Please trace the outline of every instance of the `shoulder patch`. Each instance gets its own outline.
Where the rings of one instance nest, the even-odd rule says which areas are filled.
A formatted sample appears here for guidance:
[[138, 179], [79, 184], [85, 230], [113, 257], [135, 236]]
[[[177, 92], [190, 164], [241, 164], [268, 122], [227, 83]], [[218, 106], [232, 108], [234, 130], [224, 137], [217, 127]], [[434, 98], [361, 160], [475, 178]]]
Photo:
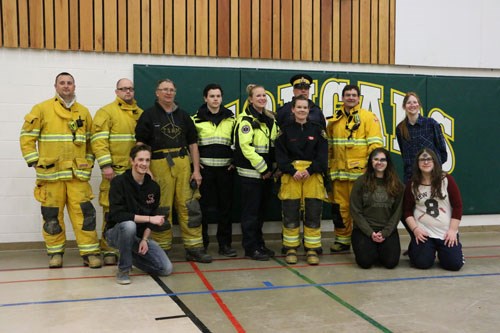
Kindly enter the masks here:
[[245, 124], [245, 125], [241, 127], [241, 133], [246, 134], [248, 134], [250, 132], [251, 128], [249, 125]]

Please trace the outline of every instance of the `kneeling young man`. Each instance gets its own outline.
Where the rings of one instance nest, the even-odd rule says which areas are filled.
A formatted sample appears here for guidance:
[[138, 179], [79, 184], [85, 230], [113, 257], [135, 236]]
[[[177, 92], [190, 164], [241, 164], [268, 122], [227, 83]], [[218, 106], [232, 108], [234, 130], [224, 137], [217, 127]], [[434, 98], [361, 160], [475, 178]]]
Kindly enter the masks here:
[[160, 201], [160, 188], [148, 173], [151, 157], [151, 148], [146, 145], [137, 145], [130, 150], [131, 169], [112, 179], [109, 195], [110, 210], [106, 227], [105, 236], [108, 243], [119, 250], [120, 256], [118, 265], [117, 284], [130, 284], [129, 272], [133, 265], [149, 274], [166, 276], [172, 273], [172, 264], [163, 249], [155, 242], [149, 239], [151, 228], [159, 227], [165, 223], [165, 216], [156, 214]]

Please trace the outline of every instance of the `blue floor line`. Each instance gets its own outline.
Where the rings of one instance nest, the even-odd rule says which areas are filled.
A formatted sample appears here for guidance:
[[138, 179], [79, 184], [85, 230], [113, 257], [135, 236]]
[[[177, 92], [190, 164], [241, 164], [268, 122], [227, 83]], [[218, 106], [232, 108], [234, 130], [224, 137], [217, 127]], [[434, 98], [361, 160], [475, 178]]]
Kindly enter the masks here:
[[445, 279], [451, 279], [477, 277], [500, 276], [500, 273], [482, 273], [480, 274], [443, 275], [435, 276], [427, 276], [372, 280], [347, 281], [341, 282], [332, 282], [313, 284], [301, 284], [285, 286], [274, 285], [266, 281], [264, 283], [263, 281], [264, 287], [229, 289], [206, 291], [193, 291], [165, 294], [167, 293], [143, 295], [119, 296], [92, 298], [65, 300], [35, 301], [29, 302], [9, 303], [1, 304], [0, 307], [10, 307], [32, 305], [57, 304], [62, 303], [115, 300], [120, 299], [133, 299], [159, 297], [185, 296], [196, 295], [208, 295], [214, 293], [234, 293], [258, 291], [263, 291], [303, 288], [310, 287], [348, 285], [374, 283], [383, 283], [420, 280]]

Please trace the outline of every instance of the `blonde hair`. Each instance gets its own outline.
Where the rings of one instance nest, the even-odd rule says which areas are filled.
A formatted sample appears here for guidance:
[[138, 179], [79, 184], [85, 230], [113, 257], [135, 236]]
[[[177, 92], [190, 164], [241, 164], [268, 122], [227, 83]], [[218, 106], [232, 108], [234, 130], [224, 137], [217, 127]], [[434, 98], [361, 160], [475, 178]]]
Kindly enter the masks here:
[[247, 91], [248, 97], [247, 99], [250, 103], [250, 97], [253, 97], [253, 93], [254, 89], [259, 88], [261, 88], [266, 89], [261, 85], [255, 84], [251, 83], [253, 84], [248, 84], [246, 88], [246, 93]]

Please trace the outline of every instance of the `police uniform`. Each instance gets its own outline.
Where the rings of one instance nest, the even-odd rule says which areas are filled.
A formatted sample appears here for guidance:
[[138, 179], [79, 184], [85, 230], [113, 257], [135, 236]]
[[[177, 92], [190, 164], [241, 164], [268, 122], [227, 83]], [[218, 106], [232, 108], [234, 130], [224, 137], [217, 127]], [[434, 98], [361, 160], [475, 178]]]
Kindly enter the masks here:
[[[321, 230], [320, 226], [323, 200], [327, 199], [326, 193], [323, 181], [323, 175], [326, 175], [328, 166], [328, 143], [325, 132], [319, 124], [308, 122], [301, 124], [295, 122], [287, 125], [281, 129], [281, 133], [276, 142], [276, 160], [279, 169], [283, 172], [279, 197], [282, 202], [283, 230], [283, 246], [288, 249], [297, 249], [300, 245], [300, 233], [301, 207], [304, 207], [304, 245], [306, 249], [320, 250], [321, 246]], [[304, 180], [296, 180], [292, 177], [296, 172], [308, 170], [310, 177]]]
[[[135, 128], [138, 120], [143, 111], [142, 109], [138, 107], [135, 100], [131, 104], [125, 103], [121, 98], [116, 97], [115, 101], [102, 107], [95, 114], [92, 127], [92, 137], [91, 141], [92, 149], [100, 168], [108, 167], [112, 167], [116, 175], [123, 174], [130, 166], [130, 150], [136, 145], [135, 134]], [[106, 227], [107, 216], [109, 211], [109, 198], [110, 181], [102, 176], [99, 197], [99, 203], [102, 207], [104, 216], [102, 230], [104, 231]], [[107, 245], [105, 238], [101, 236], [100, 246], [104, 256], [105, 257], [118, 254], [117, 250], [113, 249]]]
[[[91, 116], [87, 108], [75, 101], [68, 108], [60, 98], [56, 96], [33, 107], [30, 113], [25, 116], [20, 137], [20, 143], [23, 156], [29, 166], [36, 165], [36, 186], [34, 191], [35, 199], [41, 203], [41, 211], [43, 219], [43, 234], [48, 254], [52, 256], [57, 254], [61, 256], [64, 252], [66, 240], [64, 218], [64, 209], [66, 205], [72, 224], [80, 255], [85, 258], [99, 254], [99, 247], [96, 229], [96, 211], [91, 201], [93, 197], [92, 190], [89, 182], [94, 160], [91, 150], [90, 137], [92, 122]], [[93, 268], [100, 267], [100, 259], [94, 264]], [[61, 267], [62, 261], [55, 267]]]
[[329, 160], [330, 176], [333, 182], [333, 186], [332, 203], [340, 205], [340, 214], [341, 218], [334, 219], [335, 233], [335, 246], [338, 250], [349, 249], [351, 241], [352, 227], [352, 220], [349, 210], [349, 200], [351, 191], [355, 180], [364, 173], [367, 163], [368, 156], [375, 148], [383, 147], [383, 142], [380, 124], [376, 115], [369, 111], [361, 108], [358, 104], [347, 113], [342, 105], [335, 111], [333, 116], [328, 120], [327, 131], [329, 142]]
[[[136, 128], [136, 140], [151, 146], [153, 151], [150, 169], [156, 182], [160, 185], [161, 193], [160, 210], [165, 212], [168, 217], [168, 221], [172, 221], [172, 206], [175, 205], [183, 242], [185, 249], [194, 249], [203, 248], [201, 220], [201, 212], [198, 200], [200, 196], [199, 191], [190, 188], [191, 164], [188, 154], [188, 146], [198, 142], [197, 132], [192, 120], [187, 113], [175, 105], [173, 112], [166, 112], [159, 103], [155, 101], [155, 105], [144, 112], [139, 119]], [[165, 250], [171, 250], [173, 236], [170, 223], [166, 221], [161, 228], [152, 231], [152, 238]]]
[[203, 242], [206, 249], [209, 243], [208, 224], [217, 223], [217, 239], [220, 251], [227, 254], [227, 250], [231, 248], [232, 236], [232, 230], [231, 211], [233, 191], [233, 173], [227, 168], [232, 164], [233, 154], [231, 147], [232, 143], [232, 137], [235, 120], [233, 112], [221, 106], [216, 114], [211, 113], [205, 102], [192, 118], [198, 133], [198, 143], [200, 158], [202, 181], [200, 188], [201, 197], [200, 204], [202, 212]]
[[[286, 103], [281, 107], [277, 111], [277, 115], [276, 120], [279, 128], [283, 128], [287, 124], [294, 123], [295, 119], [292, 112], [292, 101]], [[320, 107], [316, 105], [313, 101], [309, 99], [309, 103], [310, 109], [308, 119], [308, 121], [318, 123], [324, 130], [326, 127], [326, 121], [323, 112]], [[309, 75], [303, 74], [298, 74], [293, 76], [290, 80], [290, 84], [295, 88], [304, 88], [309, 89], [309, 88], [313, 81]]]
[[265, 110], [262, 114], [255, 110], [251, 104], [238, 117], [234, 133], [235, 149], [234, 162], [241, 181], [242, 200], [241, 226], [243, 235], [242, 243], [246, 255], [256, 259], [265, 257], [272, 253], [265, 247], [262, 231], [264, 219], [266, 197], [270, 195], [272, 186], [272, 180], [263, 180], [261, 176], [272, 170], [272, 164], [274, 160], [274, 141], [277, 136], [277, 126], [272, 112]]

